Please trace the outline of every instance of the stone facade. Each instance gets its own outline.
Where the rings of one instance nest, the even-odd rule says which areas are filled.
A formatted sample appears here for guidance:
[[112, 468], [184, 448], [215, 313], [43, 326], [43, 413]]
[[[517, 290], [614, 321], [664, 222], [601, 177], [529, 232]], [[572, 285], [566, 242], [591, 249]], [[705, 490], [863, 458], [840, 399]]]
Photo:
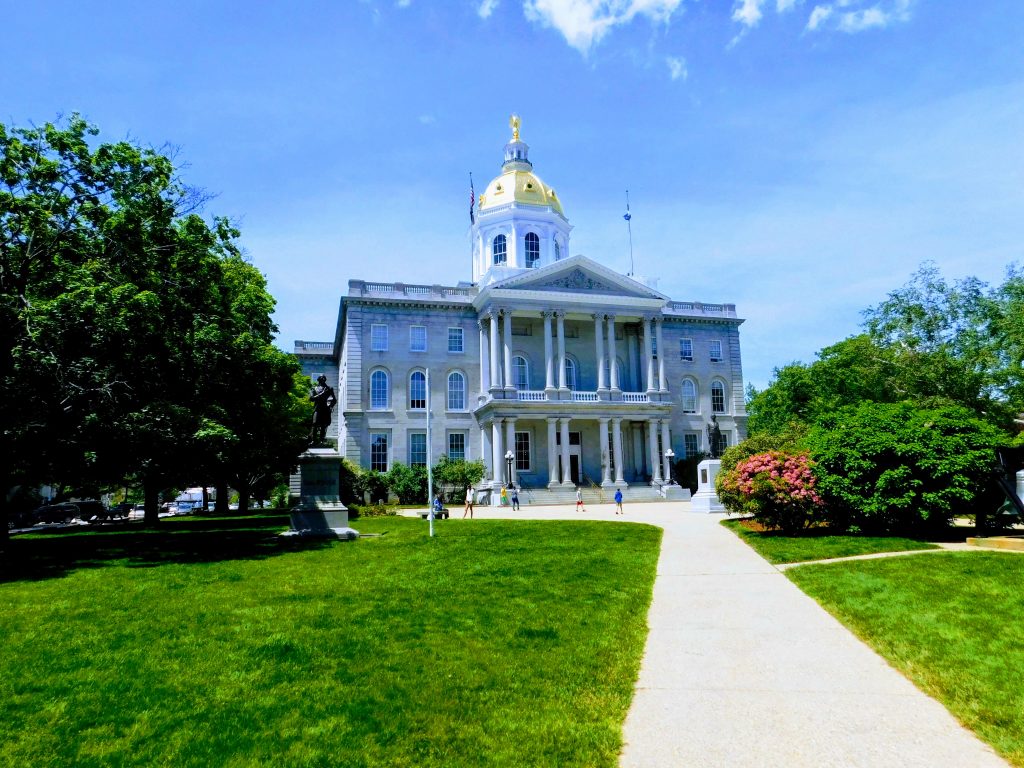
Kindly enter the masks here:
[[[531, 195], [536, 183], [547, 194], [542, 205], [529, 198], [480, 202], [474, 212], [473, 282], [451, 286], [351, 281], [341, 305], [335, 342], [296, 341], [295, 352], [308, 376], [327, 375], [338, 391], [339, 406], [330, 430], [342, 455], [363, 467], [388, 468], [395, 462], [415, 464], [445, 455], [484, 460], [492, 488], [508, 481], [506, 455], [512, 451], [512, 480], [523, 487], [660, 485], [668, 480], [667, 448], [678, 457], [709, 449], [706, 426], [714, 413], [729, 446], [746, 436], [738, 317], [734, 305], [673, 301], [650, 286], [581, 256], [567, 257], [569, 225], [552, 190], [533, 175], [525, 144], [516, 141], [506, 146], [505, 173], [490, 184], [488, 198], [511, 179]], [[432, 445], [425, 445], [428, 398], [431, 406]]]

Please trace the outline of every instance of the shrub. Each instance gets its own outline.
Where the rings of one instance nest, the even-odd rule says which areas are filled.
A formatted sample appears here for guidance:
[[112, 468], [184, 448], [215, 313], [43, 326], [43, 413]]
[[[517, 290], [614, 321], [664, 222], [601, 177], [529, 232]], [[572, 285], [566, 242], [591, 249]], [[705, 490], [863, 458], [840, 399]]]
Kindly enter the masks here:
[[994, 448], [1005, 440], [999, 429], [977, 418], [966, 408], [950, 404], [922, 407], [909, 403], [892, 404], [865, 402], [823, 419], [810, 433], [809, 442], [821, 488], [835, 518], [845, 515], [845, 522], [871, 532], [932, 532], [947, 527], [955, 514], [971, 511], [971, 504], [990, 482], [995, 466]]
[[795, 454], [804, 452], [802, 441], [806, 435], [806, 427], [791, 423], [785, 432], [779, 433], [768, 433], [764, 432], [750, 436], [736, 445], [726, 449], [721, 457], [721, 471], [727, 471], [733, 469], [740, 461], [758, 454], [774, 451]]
[[366, 470], [354, 477], [353, 486], [357, 499], [362, 500], [368, 495], [370, 502], [387, 501], [388, 485], [386, 477], [383, 473], [373, 470]]
[[350, 518], [363, 518], [393, 516], [397, 515], [397, 507], [380, 503], [367, 505], [351, 505], [348, 509]]
[[435, 485], [435, 492], [442, 489], [446, 502], [461, 501], [468, 486], [476, 486], [484, 477], [485, 468], [482, 460], [469, 461], [442, 456], [433, 469], [433, 477]]
[[385, 476], [389, 491], [399, 498], [402, 504], [426, 503], [427, 499], [427, 475], [426, 468], [421, 466], [411, 467], [396, 461]]
[[675, 462], [675, 476], [676, 480], [681, 486], [688, 487], [691, 493], [696, 493], [698, 486], [698, 469], [700, 462], [710, 457], [710, 454], [699, 451]]
[[729, 511], [753, 515], [756, 520], [766, 527], [792, 532], [805, 528], [820, 517], [825, 504], [817, 489], [817, 479], [813, 471], [813, 463], [806, 454], [788, 454], [781, 451], [768, 451], [741, 459], [732, 469], [720, 472], [716, 479], [716, 492]]

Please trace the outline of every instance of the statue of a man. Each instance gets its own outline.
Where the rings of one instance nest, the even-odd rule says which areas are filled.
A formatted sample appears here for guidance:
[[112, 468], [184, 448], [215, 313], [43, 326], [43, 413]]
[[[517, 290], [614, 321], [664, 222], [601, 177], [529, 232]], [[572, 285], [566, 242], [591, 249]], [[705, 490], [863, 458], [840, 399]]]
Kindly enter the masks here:
[[720, 458], [722, 453], [722, 434], [715, 415], [711, 415], [711, 423], [707, 425], [707, 430], [709, 442], [709, 448], [712, 458]]
[[331, 414], [337, 400], [334, 390], [327, 383], [326, 375], [320, 375], [317, 380], [317, 384], [312, 389], [309, 398], [314, 403], [314, 411], [312, 425], [309, 438], [311, 445], [323, 445], [326, 439], [326, 431], [331, 422]]

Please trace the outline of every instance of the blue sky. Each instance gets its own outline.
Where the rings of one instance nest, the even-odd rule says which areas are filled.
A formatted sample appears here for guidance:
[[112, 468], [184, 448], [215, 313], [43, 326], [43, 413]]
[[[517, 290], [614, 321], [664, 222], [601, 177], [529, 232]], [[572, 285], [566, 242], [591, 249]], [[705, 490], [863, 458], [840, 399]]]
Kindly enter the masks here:
[[537, 173], [557, 190], [574, 229], [571, 249], [626, 273], [630, 264], [623, 210], [630, 189], [636, 272], [660, 278], [659, 288], [676, 299], [734, 303], [747, 322], [741, 328], [746, 379], [762, 388], [776, 365], [811, 360], [818, 349], [858, 331], [861, 310], [878, 302], [929, 258], [951, 278], [973, 275], [995, 282], [1024, 251], [1024, 3], [1012, 0], [967, 3], [950, 0], [405, 0], [304, 3], [182, 2], [174, 4], [75, 2], [0, 2], [7, 62], [0, 69], [0, 121], [23, 125], [79, 110], [100, 127], [103, 138], [176, 145], [186, 180], [215, 194], [206, 212], [237, 219], [249, 257], [268, 276], [284, 349], [297, 338], [330, 340], [348, 278], [452, 283], [470, 276], [467, 203], [470, 170], [479, 192], [498, 171], [510, 113], [518, 112]]

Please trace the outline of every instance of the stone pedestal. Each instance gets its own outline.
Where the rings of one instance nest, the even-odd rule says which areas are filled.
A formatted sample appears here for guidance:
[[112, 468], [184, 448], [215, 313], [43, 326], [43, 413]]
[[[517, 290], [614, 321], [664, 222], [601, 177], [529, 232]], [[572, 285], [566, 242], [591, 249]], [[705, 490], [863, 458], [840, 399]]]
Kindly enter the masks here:
[[291, 530], [282, 535], [289, 536], [306, 536], [351, 539], [358, 538], [358, 532], [348, 526], [348, 513], [339, 496], [340, 455], [334, 448], [311, 448], [299, 457], [299, 503], [291, 512]]
[[698, 489], [691, 501], [691, 510], [708, 513], [727, 511], [717, 496], [715, 489], [715, 479], [720, 470], [721, 461], [717, 459], [706, 459], [698, 464]]

